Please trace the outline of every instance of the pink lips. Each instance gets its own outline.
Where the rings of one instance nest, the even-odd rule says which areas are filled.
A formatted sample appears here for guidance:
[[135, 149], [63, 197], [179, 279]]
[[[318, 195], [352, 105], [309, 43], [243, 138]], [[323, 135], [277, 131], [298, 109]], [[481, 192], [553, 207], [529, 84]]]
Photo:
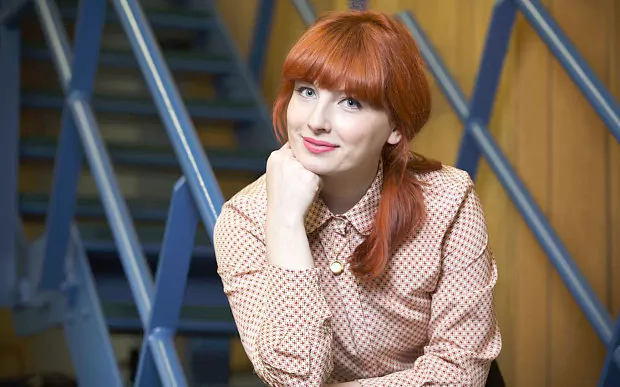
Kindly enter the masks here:
[[338, 146], [330, 143], [306, 137], [302, 137], [304, 141], [304, 145], [311, 153], [318, 154], [327, 152], [332, 151], [338, 147]]

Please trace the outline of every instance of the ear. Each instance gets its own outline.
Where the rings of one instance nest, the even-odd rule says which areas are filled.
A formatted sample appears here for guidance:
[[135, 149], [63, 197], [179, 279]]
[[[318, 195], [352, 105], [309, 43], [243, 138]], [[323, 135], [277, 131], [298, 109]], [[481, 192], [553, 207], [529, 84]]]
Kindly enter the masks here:
[[391, 145], [395, 145], [399, 143], [402, 139], [402, 133], [397, 129], [393, 129], [389, 136], [387, 140], [387, 143]]

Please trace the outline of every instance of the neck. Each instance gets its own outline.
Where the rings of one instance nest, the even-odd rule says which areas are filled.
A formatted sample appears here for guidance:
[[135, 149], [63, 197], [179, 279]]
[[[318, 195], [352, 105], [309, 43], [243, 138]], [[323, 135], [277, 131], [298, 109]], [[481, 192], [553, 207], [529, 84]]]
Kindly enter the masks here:
[[323, 186], [321, 190], [321, 197], [331, 212], [336, 215], [345, 213], [357, 204], [364, 196], [372, 184], [377, 174], [378, 165], [374, 165], [362, 170], [360, 169], [343, 174], [322, 177], [323, 181]]

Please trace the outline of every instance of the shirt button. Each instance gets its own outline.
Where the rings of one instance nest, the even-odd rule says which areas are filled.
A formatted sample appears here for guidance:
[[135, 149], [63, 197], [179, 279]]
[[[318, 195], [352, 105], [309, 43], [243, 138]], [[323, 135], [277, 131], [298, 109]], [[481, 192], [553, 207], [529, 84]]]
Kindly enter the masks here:
[[334, 275], [339, 275], [343, 272], [344, 268], [344, 266], [342, 262], [338, 260], [334, 260], [330, 265], [330, 269]]

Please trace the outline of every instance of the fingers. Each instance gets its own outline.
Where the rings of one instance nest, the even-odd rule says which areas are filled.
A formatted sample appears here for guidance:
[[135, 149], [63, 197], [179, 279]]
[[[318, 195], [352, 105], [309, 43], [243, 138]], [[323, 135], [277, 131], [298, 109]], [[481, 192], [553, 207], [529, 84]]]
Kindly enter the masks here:
[[295, 159], [295, 156], [293, 152], [289, 142], [287, 142], [280, 148], [279, 152], [280, 152], [286, 157], [290, 158]]

